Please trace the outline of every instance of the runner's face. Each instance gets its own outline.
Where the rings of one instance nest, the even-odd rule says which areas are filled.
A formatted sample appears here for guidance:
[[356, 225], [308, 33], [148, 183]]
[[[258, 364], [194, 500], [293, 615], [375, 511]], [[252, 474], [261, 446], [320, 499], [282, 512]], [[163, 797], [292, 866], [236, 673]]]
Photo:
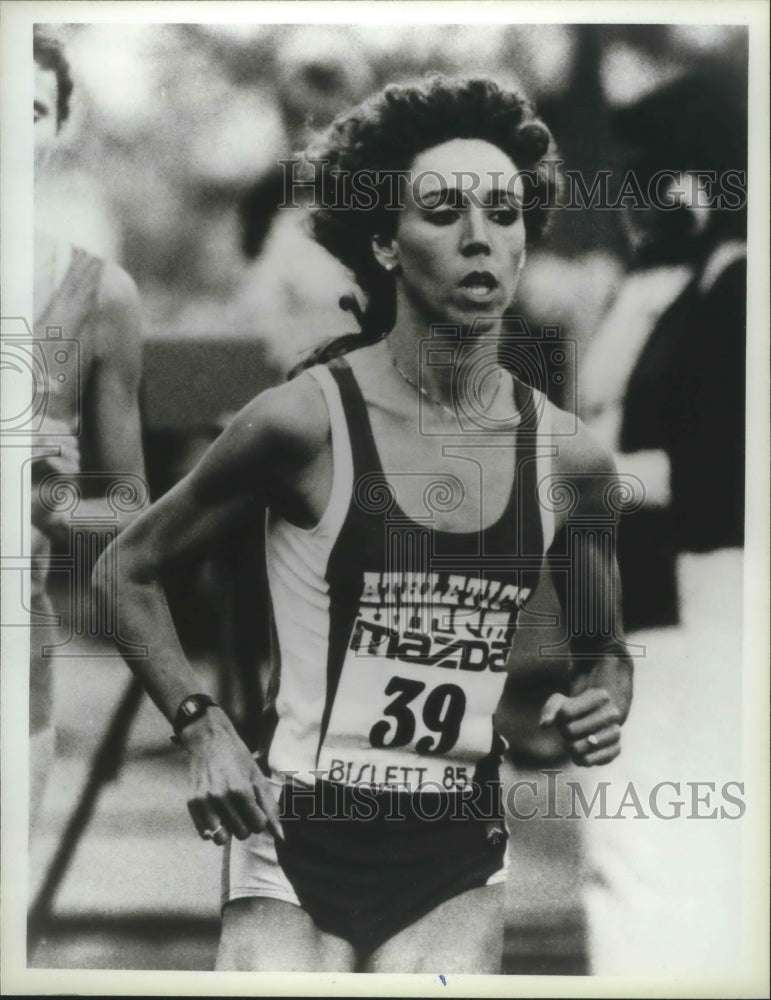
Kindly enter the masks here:
[[57, 133], [56, 107], [57, 97], [57, 80], [56, 75], [53, 71], [44, 69], [36, 64], [34, 82], [34, 134], [35, 166], [36, 170], [44, 166], [48, 159]]
[[454, 139], [420, 153], [412, 163], [410, 183], [405, 186], [405, 201], [390, 248], [399, 267], [397, 273], [398, 300], [427, 322], [450, 322], [468, 330], [473, 323], [479, 332], [493, 329], [503, 312], [512, 303], [525, 253], [525, 231], [521, 208], [522, 186], [515, 163], [497, 146], [480, 139]]

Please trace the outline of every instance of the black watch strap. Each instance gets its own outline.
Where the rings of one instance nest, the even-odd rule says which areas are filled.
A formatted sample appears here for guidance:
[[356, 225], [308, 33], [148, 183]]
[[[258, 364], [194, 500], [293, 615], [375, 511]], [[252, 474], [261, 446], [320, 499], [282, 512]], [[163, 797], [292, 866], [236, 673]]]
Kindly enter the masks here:
[[208, 695], [204, 693], [197, 693], [186, 696], [182, 701], [177, 709], [172, 723], [175, 737], [179, 735], [186, 726], [201, 718], [210, 707], [216, 707], [216, 702]]

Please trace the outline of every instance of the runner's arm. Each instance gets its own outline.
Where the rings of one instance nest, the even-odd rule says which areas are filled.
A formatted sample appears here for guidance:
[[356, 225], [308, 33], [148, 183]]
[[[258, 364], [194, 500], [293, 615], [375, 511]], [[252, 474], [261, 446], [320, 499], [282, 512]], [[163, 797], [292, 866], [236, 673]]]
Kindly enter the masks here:
[[580, 424], [578, 434], [561, 447], [556, 470], [576, 498], [549, 551], [548, 560], [570, 642], [569, 694], [553, 694], [542, 708], [541, 725], [556, 724], [574, 761], [585, 766], [607, 763], [620, 753], [621, 726], [629, 713], [632, 693], [632, 665], [623, 636], [621, 590], [615, 551], [616, 518], [609, 502], [616, 476], [612, 462]]
[[[183, 698], [200, 691], [200, 685], [181, 648], [160, 582], [164, 571], [206, 548], [215, 538], [269, 502], [281, 503], [281, 497], [294, 491], [300, 472], [326, 438], [328, 428], [317, 398], [308, 389], [309, 379], [298, 379], [281, 388], [268, 390], [243, 409], [215, 442], [192, 472], [136, 519], [101, 557], [94, 574], [95, 582], [114, 617], [121, 640], [144, 648], [143, 654], [127, 660], [160, 710], [172, 722]], [[183, 729], [179, 740], [191, 754], [193, 792], [189, 805], [200, 834], [221, 825], [241, 839], [264, 826], [266, 813], [274, 830], [278, 829], [273, 800], [262, 775], [222, 709], [213, 708]]]

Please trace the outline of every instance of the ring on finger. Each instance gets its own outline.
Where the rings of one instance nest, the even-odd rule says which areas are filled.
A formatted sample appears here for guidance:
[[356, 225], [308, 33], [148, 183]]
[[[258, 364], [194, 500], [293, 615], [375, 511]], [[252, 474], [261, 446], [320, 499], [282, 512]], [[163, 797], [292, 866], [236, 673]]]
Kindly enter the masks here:
[[591, 746], [595, 747], [599, 745], [599, 739], [596, 734], [592, 733], [587, 736], [587, 741]]
[[210, 840], [214, 838], [217, 834], [223, 830], [222, 824], [219, 824], [215, 829], [211, 830], [207, 829], [203, 831], [201, 835], [203, 839]]

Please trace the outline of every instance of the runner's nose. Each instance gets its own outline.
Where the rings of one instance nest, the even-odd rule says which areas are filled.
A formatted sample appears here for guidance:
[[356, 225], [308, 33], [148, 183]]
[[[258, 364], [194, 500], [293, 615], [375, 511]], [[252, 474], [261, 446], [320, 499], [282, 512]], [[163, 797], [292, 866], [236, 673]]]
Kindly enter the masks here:
[[471, 205], [466, 211], [461, 246], [461, 251], [464, 256], [471, 257], [480, 254], [490, 255], [491, 249], [490, 242], [483, 211]]

